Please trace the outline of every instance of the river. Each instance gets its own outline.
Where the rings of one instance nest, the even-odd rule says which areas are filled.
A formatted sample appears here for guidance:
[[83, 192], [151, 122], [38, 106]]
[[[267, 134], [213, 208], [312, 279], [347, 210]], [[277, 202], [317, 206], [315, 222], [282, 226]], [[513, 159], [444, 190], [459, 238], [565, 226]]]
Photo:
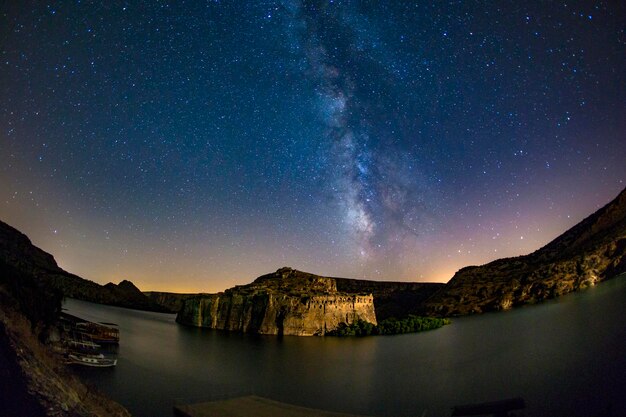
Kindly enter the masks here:
[[176, 324], [174, 315], [144, 312], [67, 299], [63, 306], [71, 313], [89, 320], [119, 323], [121, 337], [117, 367], [110, 369], [77, 368], [82, 378], [122, 404], [136, 417], [172, 416], [172, 405], [199, 402], [237, 395], [254, 394], [307, 407], [374, 416], [451, 416], [451, 406], [516, 397], [524, 397], [527, 407], [523, 416], [624, 416], [626, 412], [626, 280], [624, 275], [593, 288], [536, 305], [503, 312], [454, 319], [452, 324], [437, 330], [416, 334], [359, 338], [283, 337], [233, 334], [220, 331], [187, 327]]

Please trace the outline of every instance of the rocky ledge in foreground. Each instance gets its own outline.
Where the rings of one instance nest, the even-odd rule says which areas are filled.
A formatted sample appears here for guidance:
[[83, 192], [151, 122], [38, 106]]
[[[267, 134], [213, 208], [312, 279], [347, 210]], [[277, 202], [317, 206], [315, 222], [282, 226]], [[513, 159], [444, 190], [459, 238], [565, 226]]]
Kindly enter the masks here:
[[85, 385], [63, 365], [60, 356], [54, 354], [45, 343], [50, 327], [57, 319], [60, 311], [62, 296], [60, 292], [43, 284], [38, 278], [31, 274], [18, 269], [0, 259], [0, 415], [5, 416], [129, 417], [130, 413], [120, 405]]
[[422, 310], [427, 314], [444, 316], [461, 315], [509, 309], [515, 306], [532, 303], [555, 297], [587, 287], [626, 272], [626, 188], [611, 202], [542, 248], [528, 255], [513, 258], [501, 259], [479, 267], [467, 267], [458, 271], [448, 283], [428, 300]]

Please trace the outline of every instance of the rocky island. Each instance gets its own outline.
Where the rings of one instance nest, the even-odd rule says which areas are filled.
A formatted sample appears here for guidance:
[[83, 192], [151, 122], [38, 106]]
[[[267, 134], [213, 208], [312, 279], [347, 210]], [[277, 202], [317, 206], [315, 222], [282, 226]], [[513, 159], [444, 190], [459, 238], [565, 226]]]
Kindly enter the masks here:
[[248, 285], [236, 286], [221, 293], [197, 295], [183, 300], [177, 319], [178, 323], [216, 329], [266, 334], [289, 335], [322, 335], [335, 330], [341, 325], [350, 325], [361, 320], [376, 325], [378, 321], [393, 317], [405, 317], [412, 313], [431, 295], [445, 284], [391, 282], [325, 277], [285, 267], [275, 272], [261, 276]]
[[323, 335], [329, 331], [337, 329], [340, 323], [351, 323], [361, 320], [376, 324], [373, 295], [364, 293], [350, 293], [338, 291], [336, 281], [331, 278], [322, 277], [294, 270], [290, 268], [282, 268], [274, 273], [259, 277], [252, 284], [237, 286], [222, 293], [199, 296], [185, 300], [177, 317], [179, 323], [224, 330], [280, 335]]

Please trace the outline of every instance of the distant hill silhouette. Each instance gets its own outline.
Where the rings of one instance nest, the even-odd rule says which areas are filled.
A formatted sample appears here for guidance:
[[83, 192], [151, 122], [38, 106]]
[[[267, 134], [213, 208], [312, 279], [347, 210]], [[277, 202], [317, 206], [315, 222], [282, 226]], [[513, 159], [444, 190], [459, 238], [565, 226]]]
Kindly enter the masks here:
[[60, 291], [64, 296], [98, 303], [143, 310], [162, 312], [173, 312], [160, 305], [143, 294], [129, 281], [123, 281], [118, 285], [110, 283], [103, 286], [70, 273], [59, 267], [52, 255], [33, 245], [27, 236], [5, 223], [0, 221], [0, 261], [7, 265], [25, 273], [33, 275], [41, 282]]

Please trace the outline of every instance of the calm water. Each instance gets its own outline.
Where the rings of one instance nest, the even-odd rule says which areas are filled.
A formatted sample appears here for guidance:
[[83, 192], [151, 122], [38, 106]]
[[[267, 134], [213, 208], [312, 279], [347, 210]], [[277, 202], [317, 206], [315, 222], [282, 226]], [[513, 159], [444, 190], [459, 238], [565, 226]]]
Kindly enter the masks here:
[[136, 416], [171, 416], [173, 404], [205, 401], [238, 394], [253, 393], [281, 401], [329, 410], [380, 416], [449, 416], [454, 405], [522, 396], [528, 404], [524, 416], [626, 416], [626, 277], [622, 276], [590, 290], [545, 303], [508, 312], [456, 319], [452, 325], [430, 332], [400, 336], [338, 339], [334, 338], [254, 336], [184, 327], [176, 324], [174, 315], [142, 312], [70, 300], [64, 305], [70, 312], [90, 320], [117, 322], [121, 330], [118, 366], [114, 369], [79, 369], [80, 375], [125, 406]]

